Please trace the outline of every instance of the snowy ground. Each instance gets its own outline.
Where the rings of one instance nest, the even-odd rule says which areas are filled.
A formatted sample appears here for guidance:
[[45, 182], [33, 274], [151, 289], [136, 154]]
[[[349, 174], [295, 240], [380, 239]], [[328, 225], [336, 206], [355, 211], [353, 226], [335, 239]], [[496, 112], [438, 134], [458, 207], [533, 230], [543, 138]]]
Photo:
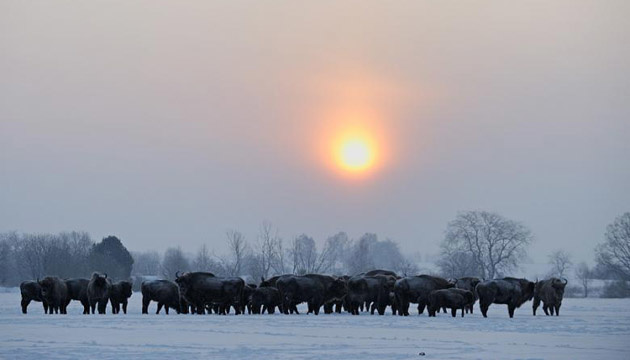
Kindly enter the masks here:
[[[531, 316], [531, 302], [518, 309], [514, 319], [508, 319], [506, 306], [491, 306], [488, 319], [483, 319], [475, 308], [475, 315], [455, 318], [443, 314], [433, 319], [425, 315], [404, 317], [338, 314], [330, 315], [204, 315], [140, 315], [141, 295], [135, 292], [130, 304], [130, 313], [126, 315], [81, 315], [79, 304], [72, 304], [66, 316], [43, 314], [41, 303], [31, 303], [28, 315], [20, 314], [20, 293], [0, 293], [0, 358], [9, 359], [245, 359], [436, 359], [630, 359], [630, 300], [584, 299], [566, 299], [559, 317]], [[156, 310], [153, 303], [150, 310]]]

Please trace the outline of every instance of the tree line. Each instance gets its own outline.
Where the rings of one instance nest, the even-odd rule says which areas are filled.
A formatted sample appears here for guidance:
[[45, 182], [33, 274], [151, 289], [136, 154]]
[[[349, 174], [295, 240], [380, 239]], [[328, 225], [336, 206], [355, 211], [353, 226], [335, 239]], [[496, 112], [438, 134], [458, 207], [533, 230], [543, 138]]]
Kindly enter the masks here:
[[[162, 254], [155, 251], [129, 252], [117, 237], [109, 236], [95, 243], [86, 232], [65, 232], [58, 234], [19, 234], [15, 232], [0, 233], [0, 286], [15, 286], [25, 279], [34, 279], [48, 275], [56, 275], [63, 278], [87, 277], [94, 271], [104, 272], [114, 279], [127, 279], [131, 276], [143, 277], [154, 276], [173, 280], [177, 271], [209, 271], [219, 276], [239, 276], [255, 281], [275, 275], [288, 274], [324, 273], [337, 275], [356, 274], [376, 268], [392, 270], [402, 275], [415, 275], [419, 270], [416, 262], [401, 252], [399, 245], [391, 239], [380, 240], [376, 234], [368, 233], [351, 240], [344, 231], [330, 236], [319, 246], [313, 237], [303, 234], [286, 241], [279, 235], [279, 231], [270, 223], [264, 222], [254, 239], [249, 240], [238, 230], [228, 230], [224, 240], [228, 249], [227, 253], [217, 254], [204, 244], [191, 254], [178, 246], [169, 248]], [[436, 261], [438, 271], [433, 274], [448, 278], [458, 278], [469, 276], [490, 279], [511, 275], [526, 259], [528, 247], [534, 239], [531, 230], [520, 222], [487, 211], [468, 211], [459, 213], [447, 226]], [[603, 242], [595, 248], [596, 266], [592, 269], [585, 263], [573, 264], [570, 254], [564, 250], [553, 251], [549, 256], [550, 271], [546, 276], [569, 277], [571, 272], [579, 284], [572, 284], [567, 290], [570, 294], [589, 296], [589, 286], [593, 279], [611, 280], [603, 290], [603, 297], [630, 297], [630, 212], [618, 216], [606, 229]]]
[[241, 232], [234, 230], [227, 231], [225, 240], [228, 250], [225, 254], [216, 254], [203, 244], [194, 254], [188, 254], [180, 247], [170, 247], [162, 256], [156, 251], [134, 253], [135, 263], [132, 274], [138, 276], [158, 274], [163, 278], [173, 280], [177, 271], [208, 271], [218, 276], [241, 276], [253, 281], [276, 275], [287, 274], [303, 275], [309, 273], [320, 273], [340, 275], [345, 274], [354, 274], [377, 268], [387, 268], [402, 274], [414, 274], [418, 272], [418, 266], [408, 257], [403, 255], [397, 242], [389, 239], [381, 240], [373, 233], [367, 233], [356, 239], [350, 239], [344, 231], [328, 237], [320, 247], [313, 237], [303, 234], [295, 237], [286, 243], [279, 235], [279, 231], [271, 224], [266, 222], [261, 225], [258, 235], [249, 242]]

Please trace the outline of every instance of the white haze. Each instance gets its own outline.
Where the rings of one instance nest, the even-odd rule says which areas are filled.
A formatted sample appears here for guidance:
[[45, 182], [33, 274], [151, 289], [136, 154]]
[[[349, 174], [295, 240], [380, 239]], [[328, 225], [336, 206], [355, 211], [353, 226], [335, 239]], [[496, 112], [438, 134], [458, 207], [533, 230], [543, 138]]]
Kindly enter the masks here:
[[[630, 50], [629, 1], [396, 1], [268, 1], [0, 1], [0, 231], [47, 232], [86, 230], [95, 238], [115, 233], [132, 250], [159, 249], [178, 244], [193, 250], [203, 243], [224, 252], [225, 230], [238, 228], [252, 242], [263, 220], [272, 221], [286, 240], [305, 232], [320, 241], [341, 230], [355, 238], [369, 231], [399, 242], [406, 253], [436, 253], [446, 225], [461, 210], [490, 210], [527, 224], [537, 237], [529, 252], [532, 259], [543, 262], [552, 250], [565, 247], [579, 260], [592, 261], [594, 245], [602, 240], [605, 226], [630, 207]], [[347, 181], [313, 159], [314, 133], [320, 124], [317, 115], [334, 97], [335, 84], [366, 84], [379, 111], [389, 115], [383, 119], [393, 154], [391, 163], [365, 180]]]

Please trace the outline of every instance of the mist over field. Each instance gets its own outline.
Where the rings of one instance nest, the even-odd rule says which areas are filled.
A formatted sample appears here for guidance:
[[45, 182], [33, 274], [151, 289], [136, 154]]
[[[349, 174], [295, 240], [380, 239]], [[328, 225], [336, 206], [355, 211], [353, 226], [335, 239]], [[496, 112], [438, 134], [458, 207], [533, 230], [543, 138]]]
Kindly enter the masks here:
[[[405, 253], [437, 254], [447, 224], [460, 211], [487, 210], [527, 224], [535, 236], [529, 255], [533, 262], [544, 263], [550, 250], [569, 248], [577, 260], [593, 264], [592, 252], [610, 221], [628, 209], [630, 176], [628, 134], [630, 109], [627, 100], [630, 57], [626, 1], [538, 1], [515, 4], [498, 1], [444, 2], [402, 1], [395, 4], [357, 1], [326, 1], [306, 4], [289, 1], [260, 2], [236, 1], [135, 2], [1, 1], [0, 76], [0, 200], [0, 230], [33, 233], [84, 231], [99, 239], [112, 234], [124, 239], [131, 251], [154, 249], [162, 252], [174, 244], [193, 250], [204, 244], [225, 253], [225, 231], [237, 229], [253, 242], [263, 221], [272, 222], [287, 241], [304, 233], [321, 243], [342, 230], [355, 240], [369, 232], [398, 242]], [[328, 142], [349, 126], [358, 127], [376, 141], [379, 155], [374, 170], [360, 177], [346, 177], [329, 157]]]

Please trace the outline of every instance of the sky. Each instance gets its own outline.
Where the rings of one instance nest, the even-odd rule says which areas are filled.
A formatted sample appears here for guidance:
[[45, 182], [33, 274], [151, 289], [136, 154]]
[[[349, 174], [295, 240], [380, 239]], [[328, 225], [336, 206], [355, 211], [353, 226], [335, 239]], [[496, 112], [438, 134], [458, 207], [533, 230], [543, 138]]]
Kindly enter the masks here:
[[[382, 1], [0, 1], [0, 231], [39, 232], [86, 230], [96, 239], [111, 234], [119, 236], [130, 250], [163, 250], [175, 244], [192, 251], [204, 243], [220, 252], [225, 250], [226, 230], [237, 229], [253, 243], [264, 220], [272, 223], [286, 241], [305, 232], [321, 244], [328, 236], [344, 230], [354, 239], [369, 231], [398, 242], [405, 253], [436, 254], [448, 222], [463, 210], [489, 210], [527, 225], [536, 237], [528, 252], [532, 261], [544, 261], [552, 250], [567, 249], [577, 261], [593, 262], [593, 250], [614, 218], [630, 209], [630, 33], [628, 1]], [[375, 144], [375, 163], [368, 171], [352, 174], [339, 168], [331, 158], [330, 144], [348, 128], [365, 132]]]

